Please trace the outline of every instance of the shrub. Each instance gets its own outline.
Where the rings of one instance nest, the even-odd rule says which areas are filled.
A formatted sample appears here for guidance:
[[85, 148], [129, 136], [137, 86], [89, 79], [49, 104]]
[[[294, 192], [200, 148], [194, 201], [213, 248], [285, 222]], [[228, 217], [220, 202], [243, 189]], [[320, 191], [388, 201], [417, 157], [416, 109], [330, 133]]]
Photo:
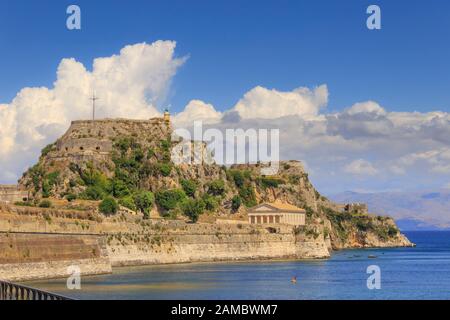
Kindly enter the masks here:
[[271, 188], [276, 188], [281, 184], [285, 183], [284, 180], [276, 178], [270, 177], [263, 177], [260, 179], [260, 183], [263, 188], [268, 188], [273, 187]]
[[130, 193], [128, 186], [127, 186], [124, 181], [118, 179], [114, 179], [112, 183], [112, 191], [113, 195], [117, 198], [122, 198], [127, 196], [131, 194]]
[[205, 208], [205, 203], [201, 200], [189, 199], [184, 202], [183, 201], [182, 210], [185, 215], [190, 218], [193, 223], [197, 222], [200, 215], [204, 212]]
[[136, 145], [136, 144], [135, 140], [131, 137], [121, 137], [115, 144], [114, 146], [119, 149], [122, 153], [122, 154], [126, 153], [129, 149], [135, 147]]
[[314, 215], [314, 211], [311, 207], [307, 206], [305, 206], [306, 215], [309, 219], [310, 218]]
[[168, 152], [170, 151], [171, 142], [168, 140], [161, 140], [161, 147], [163, 151]]
[[58, 171], [57, 171], [47, 174], [46, 179], [47, 180], [49, 185], [52, 186], [56, 185], [58, 183], [60, 172]]
[[48, 180], [44, 180], [42, 184], [42, 196], [45, 198], [49, 198], [51, 195], [51, 187], [49, 183], [48, 184]]
[[71, 193], [67, 194], [66, 197], [67, 201], [71, 202], [77, 199], [77, 196], [75, 194]]
[[319, 200], [321, 197], [320, 193], [316, 190], [314, 190], [316, 200]]
[[294, 184], [294, 185], [300, 183], [301, 177], [302, 176], [296, 175], [290, 175], [288, 179], [289, 179], [289, 183]]
[[223, 195], [225, 191], [225, 185], [224, 181], [219, 179], [220, 180], [216, 180], [208, 184], [208, 193], [212, 195], [219, 196]]
[[232, 204], [231, 206], [233, 211], [237, 211], [240, 207], [242, 203], [242, 202], [241, 198], [237, 195], [232, 198]]
[[166, 177], [170, 176], [172, 170], [172, 166], [170, 164], [166, 163], [163, 163], [159, 165], [159, 171], [162, 176]]
[[48, 145], [44, 148], [43, 148], [41, 152], [41, 156], [45, 157], [50, 152], [54, 149], [55, 144], [50, 144]]
[[77, 184], [75, 180], [71, 179], [69, 182], [70, 189], [71, 188], [73, 188], [77, 186]]
[[393, 237], [397, 235], [399, 231], [396, 227], [390, 226], [389, 225], [388, 230], [387, 232], [389, 237]]
[[155, 153], [153, 149], [151, 148], [149, 148], [147, 152], [147, 159], [152, 159], [150, 158], [154, 157]]
[[237, 187], [240, 188], [244, 185], [245, 181], [244, 175], [243, 175], [242, 171], [236, 170], [230, 170], [229, 173], [229, 175], [232, 179]]
[[174, 190], [170, 190], [160, 191], [156, 193], [156, 202], [160, 208], [161, 208], [167, 211], [175, 209], [186, 197], [186, 195], [183, 190], [177, 189], [172, 189]]
[[39, 207], [42, 208], [51, 208], [52, 206], [52, 202], [48, 200], [43, 200], [39, 203]]
[[134, 150], [133, 151], [132, 157], [134, 161], [139, 163], [140, 162], [144, 159], [145, 156], [144, 153], [140, 147], [139, 145], [139, 148], [138, 148]]
[[197, 189], [197, 184], [195, 181], [191, 180], [182, 180], [181, 183], [181, 185], [183, 189], [187, 196], [194, 197]]
[[117, 213], [119, 207], [118, 204], [115, 199], [111, 197], [107, 197], [99, 204], [99, 208], [100, 212], [106, 215], [112, 215]]
[[148, 217], [150, 210], [153, 206], [155, 201], [155, 197], [153, 193], [151, 192], [146, 191], [142, 191], [135, 194], [134, 198], [134, 202], [136, 206], [136, 208], [142, 212], [143, 212], [145, 217]]
[[205, 204], [206, 211], [207, 210], [213, 212], [218, 208], [219, 204], [218, 200], [215, 197], [208, 194], [204, 194], [206, 195], [203, 195], [202, 199]]
[[87, 200], [102, 200], [105, 196], [106, 195], [104, 190], [101, 188], [97, 186], [90, 186], [81, 194], [81, 198]]
[[252, 186], [253, 185], [244, 185], [239, 191], [239, 196], [241, 197], [242, 201], [246, 207], [251, 207], [256, 206], [257, 203], [256, 198], [255, 192]]
[[137, 208], [136, 207], [134, 200], [131, 196], [126, 196], [119, 200], [119, 204], [122, 206], [134, 211], [136, 211]]

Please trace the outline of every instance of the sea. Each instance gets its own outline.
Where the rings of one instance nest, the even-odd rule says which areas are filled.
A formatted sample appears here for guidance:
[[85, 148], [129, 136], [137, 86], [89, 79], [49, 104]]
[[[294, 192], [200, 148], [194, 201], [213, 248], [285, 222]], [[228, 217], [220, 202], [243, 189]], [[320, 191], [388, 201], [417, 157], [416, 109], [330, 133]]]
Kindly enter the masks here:
[[416, 231], [403, 233], [417, 246], [413, 248], [370, 249], [354, 249], [333, 252], [332, 257], [325, 260], [297, 261], [261, 261], [218, 263], [204, 263], [115, 268], [112, 274], [88, 277], [81, 277], [81, 290], [69, 290], [65, 279], [27, 282], [26, 285], [57, 293], [77, 299], [120, 299], [193, 300], [264, 300], [359, 300], [363, 299], [388, 300], [406, 299], [411, 300], [434, 299], [450, 299], [450, 232], [428, 231]]

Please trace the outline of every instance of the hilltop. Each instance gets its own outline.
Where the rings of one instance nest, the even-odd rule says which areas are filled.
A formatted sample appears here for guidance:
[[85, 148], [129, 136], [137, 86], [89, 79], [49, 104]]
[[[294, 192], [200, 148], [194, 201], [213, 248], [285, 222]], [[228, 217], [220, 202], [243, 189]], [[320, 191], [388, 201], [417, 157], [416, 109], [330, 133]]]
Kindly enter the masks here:
[[191, 165], [176, 165], [171, 161], [170, 152], [175, 142], [171, 141], [172, 128], [169, 119], [156, 118], [148, 120], [111, 119], [91, 121], [74, 121], [66, 133], [54, 143], [44, 148], [38, 163], [27, 171], [19, 181], [21, 187], [31, 191], [34, 204], [39, 204], [44, 199], [66, 200], [75, 203], [79, 200], [103, 201], [99, 210], [109, 217], [124, 208], [141, 215], [145, 219], [152, 217], [161, 217], [171, 220], [182, 219], [195, 221], [213, 217], [225, 216], [245, 220], [246, 209], [263, 202], [280, 201], [307, 209], [307, 228], [310, 233], [328, 240], [332, 248], [409, 245], [408, 241], [400, 232], [391, 218], [372, 215], [358, 209], [344, 210], [342, 206], [328, 200], [315, 189], [301, 163], [297, 161], [282, 161], [277, 176], [259, 176], [259, 164], [235, 165], [229, 168], [213, 164]]

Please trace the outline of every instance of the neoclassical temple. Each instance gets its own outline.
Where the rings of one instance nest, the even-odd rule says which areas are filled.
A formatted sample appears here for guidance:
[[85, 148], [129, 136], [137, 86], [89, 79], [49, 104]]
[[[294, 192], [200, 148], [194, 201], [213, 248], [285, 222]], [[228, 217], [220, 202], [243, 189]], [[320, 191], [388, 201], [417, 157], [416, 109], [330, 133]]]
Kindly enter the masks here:
[[301, 226], [305, 225], [306, 215], [305, 210], [289, 204], [280, 202], [275, 202], [271, 203], [264, 203], [250, 209], [249, 208], [248, 214], [249, 224], [285, 224], [297, 226]]

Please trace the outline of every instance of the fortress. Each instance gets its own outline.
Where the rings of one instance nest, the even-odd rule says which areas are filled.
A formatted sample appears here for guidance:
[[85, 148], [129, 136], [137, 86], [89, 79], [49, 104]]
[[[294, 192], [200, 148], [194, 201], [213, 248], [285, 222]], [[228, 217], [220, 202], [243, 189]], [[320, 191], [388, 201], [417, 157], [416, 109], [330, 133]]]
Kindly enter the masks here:
[[[366, 215], [367, 208], [359, 203], [340, 207], [321, 196], [309, 180], [307, 173], [299, 161], [282, 161], [276, 178], [260, 176], [259, 164], [236, 165], [229, 168], [213, 164], [177, 164], [172, 160], [174, 145], [195, 142], [173, 138], [169, 112], [165, 112], [164, 117], [145, 120], [111, 119], [73, 121], [65, 134], [54, 143], [44, 148], [38, 162], [23, 175], [18, 186], [0, 185], [0, 279], [21, 280], [61, 277], [68, 276], [67, 266], [79, 265], [83, 275], [110, 273], [115, 266], [261, 259], [311, 259], [328, 258], [333, 249], [370, 247], [411, 246], [410, 242], [399, 232], [392, 219]], [[196, 190], [190, 201], [204, 198], [213, 209], [203, 210], [199, 221], [191, 224], [180, 203], [175, 203], [175, 216], [164, 216], [169, 211], [156, 200], [148, 219], [137, 209], [127, 211], [120, 207], [115, 214], [103, 214], [98, 211], [100, 198], [82, 198], [89, 185], [102, 188], [99, 182], [84, 182], [83, 177], [90, 179], [97, 174], [101, 175], [100, 181], [118, 181], [132, 177], [136, 189], [154, 193], [183, 190], [183, 180], [196, 183]], [[52, 207], [43, 206], [38, 201], [48, 198]], [[240, 199], [239, 207], [233, 208], [235, 199]], [[75, 195], [75, 200], [69, 201], [68, 194]], [[31, 198], [29, 203], [15, 204]], [[114, 196], [118, 201], [125, 198]]]
[[81, 155], [89, 156], [95, 154], [99, 156], [105, 155], [109, 155], [112, 150], [114, 139], [121, 136], [134, 135], [137, 140], [145, 143], [158, 142], [163, 138], [171, 134], [172, 130], [169, 116], [167, 115], [163, 118], [154, 118], [147, 120], [114, 119], [94, 120], [85, 120], [73, 121], [69, 129], [56, 143], [55, 148], [51, 151], [56, 151], [56, 156]]
[[29, 196], [29, 192], [25, 190], [20, 189], [19, 186], [15, 185], [0, 185], [0, 202], [11, 203], [17, 202], [24, 201], [28, 200]]

